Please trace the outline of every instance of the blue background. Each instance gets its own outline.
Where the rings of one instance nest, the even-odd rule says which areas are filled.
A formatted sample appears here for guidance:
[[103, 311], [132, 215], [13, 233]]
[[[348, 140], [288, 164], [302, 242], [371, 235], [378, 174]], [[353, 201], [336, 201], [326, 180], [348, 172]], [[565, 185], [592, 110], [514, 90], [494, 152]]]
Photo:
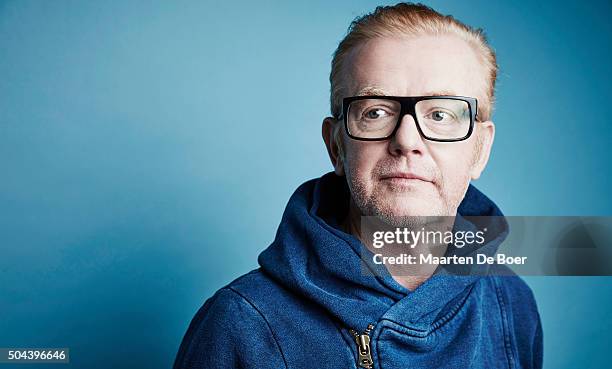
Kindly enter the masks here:
[[[71, 347], [74, 368], [169, 368], [186, 327], [198, 307], [218, 288], [256, 266], [256, 256], [271, 242], [288, 197], [299, 184], [331, 169], [320, 135], [321, 120], [328, 114], [328, 78], [331, 55], [352, 19], [381, 3], [370, 1], [246, 2], [156, 1], [0, 1], [0, 347]], [[610, 107], [612, 25], [609, 21], [612, 3], [600, 0], [582, 6], [579, 1], [516, 2], [512, 1], [432, 1], [427, 4], [487, 31], [501, 66], [498, 85], [497, 135], [490, 165], [477, 185], [509, 215], [612, 215], [611, 177], [612, 121], [606, 109]], [[545, 366], [549, 368], [606, 368], [612, 328], [612, 278], [541, 277], [527, 279], [538, 299], [545, 332]]]

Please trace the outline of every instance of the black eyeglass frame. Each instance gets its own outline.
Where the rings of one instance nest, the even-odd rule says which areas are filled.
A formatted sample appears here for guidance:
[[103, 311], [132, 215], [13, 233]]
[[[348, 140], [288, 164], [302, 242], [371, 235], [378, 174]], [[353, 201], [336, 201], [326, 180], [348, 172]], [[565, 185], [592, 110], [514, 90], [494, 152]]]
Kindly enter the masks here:
[[[345, 130], [348, 136], [353, 139], [363, 141], [381, 141], [389, 139], [395, 135], [400, 125], [402, 118], [407, 114], [411, 115], [415, 121], [417, 129], [421, 137], [431, 141], [442, 142], [456, 142], [465, 140], [470, 137], [473, 132], [475, 122], [479, 121], [477, 117], [477, 99], [472, 97], [458, 96], [435, 95], [431, 96], [403, 96], [368, 95], [364, 96], [355, 96], [343, 98], [342, 105], [342, 114], [336, 118], [338, 120], [343, 119]], [[446, 139], [432, 138], [425, 135], [416, 116], [415, 105], [419, 102], [425, 100], [432, 100], [435, 99], [447, 99], [458, 100], [466, 102], [470, 111], [470, 124], [468, 132], [464, 137], [453, 139]], [[354, 136], [349, 132], [347, 116], [349, 106], [352, 102], [367, 99], [385, 99], [399, 102], [401, 106], [398, 119], [393, 130], [388, 136], [380, 138], [366, 138]]]

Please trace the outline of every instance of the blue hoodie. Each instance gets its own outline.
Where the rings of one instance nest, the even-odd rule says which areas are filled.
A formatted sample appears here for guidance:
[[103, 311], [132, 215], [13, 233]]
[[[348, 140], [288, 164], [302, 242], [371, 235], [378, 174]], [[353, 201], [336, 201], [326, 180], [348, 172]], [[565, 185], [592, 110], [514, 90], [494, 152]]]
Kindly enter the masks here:
[[[542, 368], [542, 331], [535, 301], [530, 288], [517, 276], [453, 276], [436, 274], [412, 292], [395, 281], [388, 272], [376, 277], [362, 273], [360, 253], [363, 246], [356, 238], [342, 231], [339, 224], [347, 213], [350, 194], [344, 178], [329, 173], [320, 178], [306, 182], [295, 191], [288, 203], [274, 241], [259, 257], [260, 268], [240, 277], [218, 291], [204, 303], [193, 319], [179, 349], [173, 368], [377, 368]], [[498, 207], [471, 184], [458, 210], [460, 216], [491, 216], [498, 223], [489, 225], [497, 234], [494, 242], [502, 242], [509, 229]]]

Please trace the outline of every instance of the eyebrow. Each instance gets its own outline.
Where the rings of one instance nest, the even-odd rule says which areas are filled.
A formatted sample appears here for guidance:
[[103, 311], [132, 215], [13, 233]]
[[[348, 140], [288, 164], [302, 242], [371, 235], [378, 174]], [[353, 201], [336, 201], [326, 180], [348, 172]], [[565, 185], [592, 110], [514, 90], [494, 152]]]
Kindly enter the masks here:
[[368, 86], [361, 89], [357, 92], [356, 96], [388, 96], [388, 95], [383, 89], [376, 87], [372, 86]]
[[[385, 92], [384, 89], [373, 86], [368, 86], [359, 90], [356, 96], [391, 96]], [[428, 91], [420, 96], [454, 96], [458, 95], [453, 91], [449, 90], [440, 90], [436, 91]]]

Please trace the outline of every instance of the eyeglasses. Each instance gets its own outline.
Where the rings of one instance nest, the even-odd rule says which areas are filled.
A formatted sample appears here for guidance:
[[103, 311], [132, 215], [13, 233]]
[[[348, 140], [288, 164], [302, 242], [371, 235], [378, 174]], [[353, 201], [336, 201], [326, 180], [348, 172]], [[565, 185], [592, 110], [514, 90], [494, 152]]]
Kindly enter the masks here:
[[356, 140], [367, 141], [379, 141], [388, 139], [394, 135], [398, 129], [402, 119], [407, 113], [415, 119], [417, 129], [422, 137], [428, 140], [442, 142], [452, 142], [461, 141], [469, 138], [473, 131], [474, 123], [477, 119], [477, 99], [469, 97], [455, 96], [413, 96], [409, 97], [389, 96], [356, 96], [343, 98], [342, 113], [337, 119], [343, 119], [345, 128], [348, 136]]

